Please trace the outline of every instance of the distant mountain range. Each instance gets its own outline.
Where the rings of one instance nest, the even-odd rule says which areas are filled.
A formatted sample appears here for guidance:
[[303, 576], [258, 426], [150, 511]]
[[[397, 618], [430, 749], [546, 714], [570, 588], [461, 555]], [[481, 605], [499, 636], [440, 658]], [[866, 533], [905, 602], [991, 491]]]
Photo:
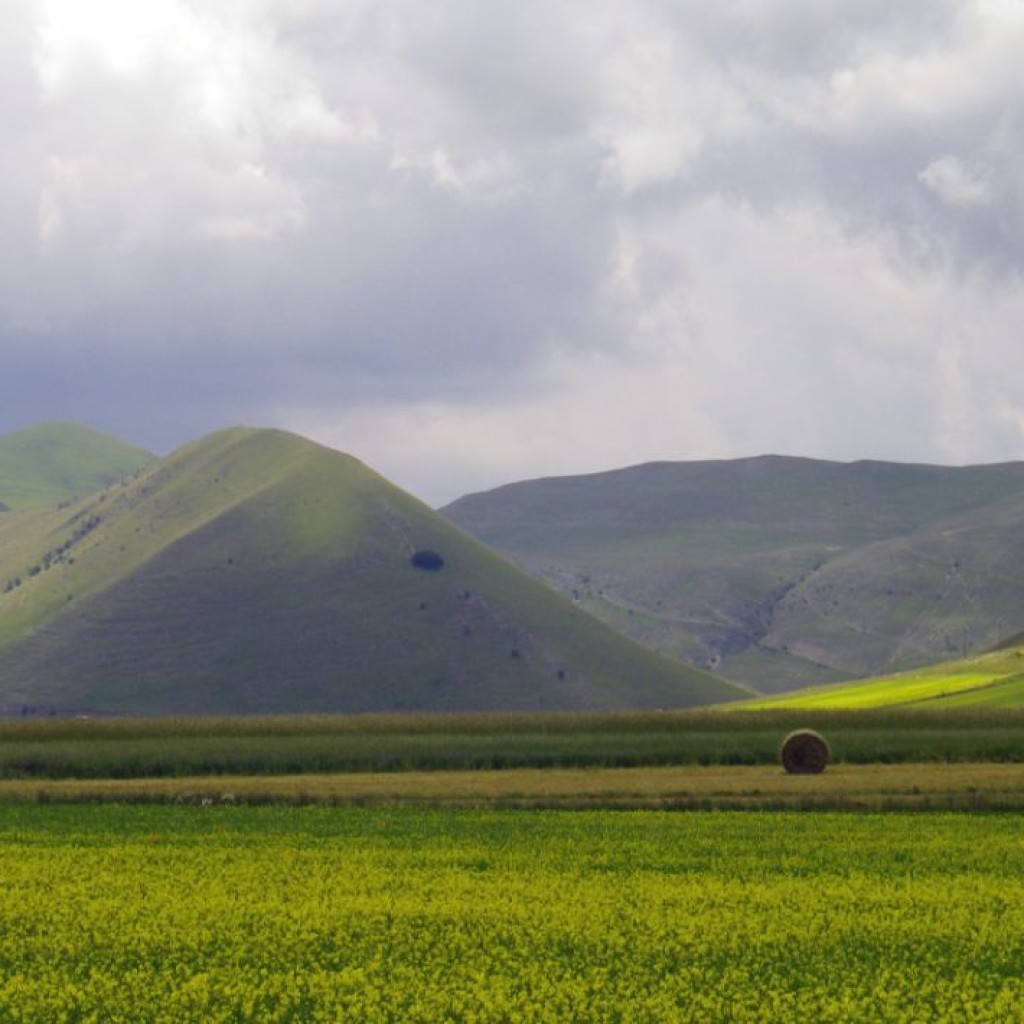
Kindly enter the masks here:
[[1017, 703], [1016, 651], [1024, 645], [1024, 576], [1016, 570], [1024, 551], [1024, 463], [956, 468], [868, 462], [845, 464], [780, 457], [638, 466], [607, 473], [524, 482], [458, 500], [438, 514], [348, 456], [280, 431], [237, 428], [207, 436], [165, 458], [72, 423], [48, 423], [0, 438], [0, 713], [203, 713], [636, 709], [722, 702], [958, 660], [1001, 644], [1009, 653], [1003, 661], [964, 661], [861, 690], [808, 695], [808, 706], [881, 702]]
[[959, 468], [874, 462], [841, 463], [769, 456], [728, 461], [650, 464], [606, 473], [521, 482], [461, 499], [441, 511], [480, 540], [512, 558], [586, 610], [648, 646], [767, 692], [895, 671], [984, 650], [1021, 631], [1024, 618], [1024, 462]]
[[49, 425], [0, 439], [0, 499], [14, 511], [0, 513], [0, 709], [8, 713], [127, 713], [131, 714], [614, 709], [675, 707], [736, 699], [749, 693], [688, 665], [659, 655], [612, 630], [356, 460], [285, 432], [237, 428], [210, 435], [162, 459], [66, 423]]

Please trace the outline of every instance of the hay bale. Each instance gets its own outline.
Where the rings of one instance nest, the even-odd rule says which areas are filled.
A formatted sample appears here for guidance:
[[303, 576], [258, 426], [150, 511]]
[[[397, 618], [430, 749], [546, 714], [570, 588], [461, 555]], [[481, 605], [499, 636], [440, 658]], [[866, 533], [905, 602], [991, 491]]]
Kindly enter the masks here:
[[824, 737], [812, 730], [793, 731], [784, 739], [781, 750], [781, 759], [785, 771], [790, 774], [817, 774], [823, 772], [830, 757], [830, 748]]

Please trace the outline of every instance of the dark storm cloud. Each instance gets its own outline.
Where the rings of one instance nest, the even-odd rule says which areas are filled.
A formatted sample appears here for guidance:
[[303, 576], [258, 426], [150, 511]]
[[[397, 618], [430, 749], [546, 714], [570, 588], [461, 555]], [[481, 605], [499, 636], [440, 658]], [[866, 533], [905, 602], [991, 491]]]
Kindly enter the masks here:
[[1021, 367], [1016, 328], [1021, 316], [1024, 9], [1004, 2], [668, 3], [354, 2], [220, 3], [35, 0], [0, 12], [0, 230], [0, 430], [53, 415], [85, 419], [162, 449], [233, 420], [285, 424], [351, 450], [431, 498], [517, 476], [600, 468], [620, 462], [779, 450], [823, 456], [966, 460], [1017, 457], [1023, 417], [1008, 382]]

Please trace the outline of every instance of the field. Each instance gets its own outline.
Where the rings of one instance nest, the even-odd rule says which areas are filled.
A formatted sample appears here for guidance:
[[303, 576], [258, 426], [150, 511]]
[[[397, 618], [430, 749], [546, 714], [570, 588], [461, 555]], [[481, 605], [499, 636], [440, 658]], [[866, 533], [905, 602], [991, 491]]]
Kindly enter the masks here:
[[5, 807], [0, 829], [0, 1016], [11, 1021], [683, 1021], [1011, 1020], [1024, 1000], [1024, 866], [1019, 821], [1012, 816], [610, 812], [446, 812], [412, 809], [66, 806]]
[[576, 715], [494, 715], [324, 716], [152, 719], [19, 719], [0, 722], [0, 781], [80, 779], [170, 779], [298, 776], [350, 773], [531, 769], [750, 766], [777, 767], [780, 742], [795, 727], [817, 728], [827, 736], [838, 765], [1017, 763], [1024, 761], [1024, 710], [967, 708], [958, 710], [800, 711], [745, 712], [732, 710]]
[[[323, 1021], [398, 1022], [949, 1021], [1013, 1021], [1024, 998], [1024, 850], [1017, 811], [1024, 809], [1024, 712], [974, 711], [718, 711], [601, 715], [508, 715], [66, 720], [33, 718], [0, 723], [0, 1020], [34, 1022]], [[837, 757], [822, 776], [786, 776], [777, 763], [779, 740], [796, 724], [825, 731]]]
[[598, 768], [561, 768], [454, 771], [373, 772], [247, 776], [207, 776], [124, 779], [0, 780], [0, 803], [92, 803], [229, 805], [308, 805], [493, 809], [651, 809], [674, 810], [778, 809], [881, 810], [1024, 810], [1024, 767], [1017, 764], [961, 764], [839, 765], [818, 776], [788, 776], [777, 766]]
[[832, 710], [862, 711], [901, 707], [943, 711], [967, 708], [982, 709], [1000, 709], [1019, 708], [1024, 704], [1024, 648], [1016, 645], [976, 656], [891, 675], [794, 691], [777, 696], [757, 699], [739, 705], [746, 711], [791, 709], [795, 711]]

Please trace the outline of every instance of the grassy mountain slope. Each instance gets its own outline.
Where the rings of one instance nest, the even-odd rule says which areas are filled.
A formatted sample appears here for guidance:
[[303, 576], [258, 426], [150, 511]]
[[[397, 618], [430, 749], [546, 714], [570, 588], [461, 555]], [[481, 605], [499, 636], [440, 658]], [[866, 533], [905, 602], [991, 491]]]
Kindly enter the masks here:
[[923, 664], [991, 645], [1024, 622], [1024, 584], [1006, 570], [1024, 537], [1024, 463], [959, 468], [864, 462], [845, 464], [770, 456], [728, 461], [650, 464], [606, 473], [519, 483], [461, 499], [442, 511], [455, 522], [548, 581], [590, 611], [644, 643], [767, 692]]
[[766, 642], [811, 659], [827, 658], [848, 673], [858, 676], [949, 659], [992, 646], [1024, 622], [1024, 577], [1016, 570], [1024, 555], [1024, 496], [1017, 496], [967, 514], [942, 520], [925, 529], [859, 549], [835, 558], [781, 600]]
[[[604, 627], [354, 459], [283, 432], [238, 428], [209, 436], [154, 464], [136, 477], [72, 507], [42, 515], [12, 514], [0, 523], [0, 590], [20, 579], [0, 596], [0, 705], [132, 713], [226, 713], [322, 711], [562, 709], [680, 706], [734, 698], [743, 694], [720, 680], [654, 654]], [[415, 568], [409, 559], [418, 550], [436, 550], [445, 561], [437, 572]]]
[[1024, 647], [1014, 647], [883, 677], [807, 689], [741, 703], [734, 706], [744, 710], [790, 709], [805, 710], [850, 710], [918, 706], [931, 708], [954, 707], [1024, 707]]
[[91, 429], [70, 423], [48, 422], [0, 438], [0, 505], [12, 510], [55, 503], [90, 494], [131, 474], [151, 461], [155, 456], [142, 449]]

